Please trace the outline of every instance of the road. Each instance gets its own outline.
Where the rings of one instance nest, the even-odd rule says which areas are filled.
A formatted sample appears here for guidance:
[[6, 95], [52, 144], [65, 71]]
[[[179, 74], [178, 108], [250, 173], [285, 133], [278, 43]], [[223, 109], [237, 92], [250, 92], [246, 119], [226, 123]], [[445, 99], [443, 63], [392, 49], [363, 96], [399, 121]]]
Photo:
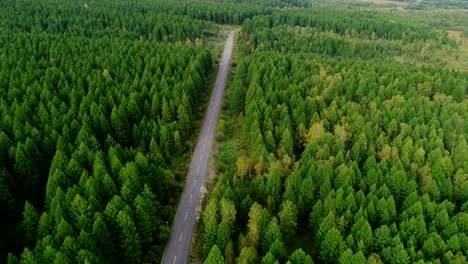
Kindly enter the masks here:
[[218, 118], [228, 71], [230, 64], [233, 46], [234, 36], [234, 31], [229, 33], [225, 46], [220, 67], [215, 83], [208, 107], [199, 136], [198, 142], [193, 155], [186, 181], [185, 187], [177, 210], [172, 229], [171, 237], [162, 260], [162, 263], [166, 264], [187, 263], [190, 244], [197, 212], [200, 208], [202, 191], [204, 187], [205, 177], [206, 171]]

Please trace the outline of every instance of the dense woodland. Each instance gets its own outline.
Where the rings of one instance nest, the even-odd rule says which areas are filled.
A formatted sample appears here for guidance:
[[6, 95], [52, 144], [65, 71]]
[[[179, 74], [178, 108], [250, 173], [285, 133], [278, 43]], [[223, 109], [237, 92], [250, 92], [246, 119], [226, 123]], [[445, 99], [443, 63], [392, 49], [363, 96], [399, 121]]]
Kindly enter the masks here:
[[[468, 135], [467, 71], [446, 68], [443, 58], [431, 54], [449, 51], [453, 53], [462, 51], [462, 42], [451, 39], [444, 29], [466, 31], [465, 13], [446, 13], [433, 19], [431, 13], [395, 13], [364, 7], [320, 6], [306, 0], [121, 1], [5, 0], [0, 3], [0, 203], [0, 212], [4, 220], [0, 232], [0, 263], [154, 263], [159, 261], [170, 234], [171, 226], [186, 172], [186, 166], [192, 147], [189, 139], [197, 129], [196, 122], [208, 93], [213, 61], [207, 46], [205, 32], [215, 33], [220, 24], [243, 25], [239, 33], [233, 76], [227, 91], [227, 100], [216, 136], [219, 142], [216, 183], [206, 199], [199, 223], [200, 238], [195, 248], [205, 263], [426, 263], [466, 263], [468, 255]], [[410, 63], [399, 63], [396, 57], [405, 57]]]
[[[238, 59], [229, 89], [224, 117], [220, 120], [217, 137], [220, 142], [218, 158], [218, 179], [206, 203], [202, 218], [202, 238], [200, 253], [207, 263], [466, 263], [468, 254], [468, 104], [467, 99], [468, 73], [440, 67], [395, 63], [394, 56], [412, 56], [428, 45], [457, 48], [457, 44], [444, 34], [423, 24], [402, 17], [389, 24], [387, 15], [338, 10], [290, 11], [245, 20], [239, 36]], [[379, 27], [387, 21], [387, 28]]]
[[[119, 260], [125, 263], [155, 262], [159, 259], [167, 241], [178, 195], [185, 175], [185, 168], [174, 168], [171, 163], [190, 149], [184, 142], [193, 129], [195, 108], [207, 93], [206, 79], [212, 68], [211, 54], [202, 45], [202, 32], [206, 23], [186, 16], [150, 13], [151, 9], [124, 1], [107, 1], [84, 4], [79, 1], [1, 1], [1, 12], [7, 17], [1, 20], [0, 45], [1, 68], [0, 73], [0, 167], [1, 212], [4, 220], [0, 236], [0, 246], [3, 263], [9, 251], [21, 257], [21, 263], [115, 263]], [[19, 263], [11, 254], [8, 258], [8, 263]]]

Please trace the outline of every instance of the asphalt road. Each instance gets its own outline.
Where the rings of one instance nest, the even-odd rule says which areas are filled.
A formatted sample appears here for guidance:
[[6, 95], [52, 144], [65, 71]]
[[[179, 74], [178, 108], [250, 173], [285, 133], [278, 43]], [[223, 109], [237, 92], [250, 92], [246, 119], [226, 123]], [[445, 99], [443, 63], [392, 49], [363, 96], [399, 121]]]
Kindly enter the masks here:
[[225, 46], [219, 70], [207, 110], [199, 136], [198, 142], [194, 152], [187, 177], [185, 187], [177, 211], [172, 229], [171, 237], [162, 260], [162, 263], [166, 264], [187, 263], [190, 244], [197, 212], [200, 208], [202, 192], [204, 188], [205, 176], [211, 148], [219, 114], [227, 75], [231, 59], [234, 37], [234, 31], [229, 33]]

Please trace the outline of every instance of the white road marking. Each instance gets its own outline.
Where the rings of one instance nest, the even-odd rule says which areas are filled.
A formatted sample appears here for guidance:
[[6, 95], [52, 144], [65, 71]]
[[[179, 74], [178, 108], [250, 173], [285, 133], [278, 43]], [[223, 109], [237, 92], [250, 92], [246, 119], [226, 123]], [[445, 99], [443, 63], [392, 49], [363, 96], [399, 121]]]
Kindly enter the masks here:
[[194, 187], [196, 185], [196, 181], [197, 181], [195, 178], [194, 183]]
[[[207, 134], [205, 137], [205, 140], [207, 140]], [[208, 130], [209, 132], [209, 129]]]
[[193, 194], [191, 194], [189, 201], [191, 204]]
[[180, 233], [179, 242], [181, 242], [182, 238], [182, 236], [183, 232]]
[[200, 162], [203, 158], [203, 153], [200, 157]]
[[205, 150], [206, 146], [206, 144], [203, 145], [203, 150]]
[[176, 256], [174, 256], [173, 263], [174, 264], [176, 263]]
[[187, 220], [188, 212], [189, 211], [186, 211], [185, 218], [184, 222], [185, 221]]
[[199, 172], [200, 168], [200, 166], [198, 166], [197, 169], [197, 174]]

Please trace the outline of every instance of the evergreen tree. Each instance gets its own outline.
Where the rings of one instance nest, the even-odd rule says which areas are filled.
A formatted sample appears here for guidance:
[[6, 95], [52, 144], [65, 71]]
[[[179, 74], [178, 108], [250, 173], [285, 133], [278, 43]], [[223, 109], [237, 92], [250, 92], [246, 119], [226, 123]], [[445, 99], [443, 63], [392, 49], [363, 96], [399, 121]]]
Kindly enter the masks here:
[[206, 264], [220, 264], [225, 263], [224, 260], [223, 256], [220, 250], [215, 244], [210, 251], [207, 257], [204, 262]]
[[120, 211], [117, 216], [117, 220], [120, 230], [120, 253], [123, 260], [127, 263], [140, 263], [141, 261], [142, 255], [140, 241], [137, 230], [133, 221], [124, 211]]

